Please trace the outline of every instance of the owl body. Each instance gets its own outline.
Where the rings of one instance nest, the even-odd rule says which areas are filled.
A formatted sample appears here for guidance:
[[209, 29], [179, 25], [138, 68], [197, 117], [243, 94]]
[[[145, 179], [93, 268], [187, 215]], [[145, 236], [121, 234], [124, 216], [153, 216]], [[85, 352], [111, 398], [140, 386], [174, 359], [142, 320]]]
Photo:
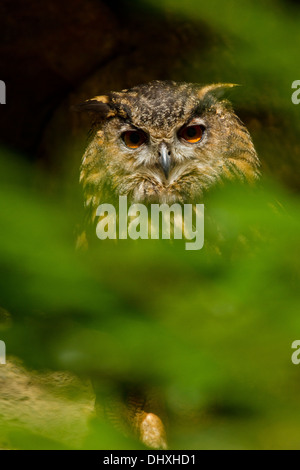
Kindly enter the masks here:
[[[237, 178], [243, 181], [252, 182], [259, 177], [259, 160], [248, 131], [232, 109], [229, 102], [221, 98], [223, 93], [234, 86], [230, 84], [216, 84], [204, 86], [190, 83], [178, 83], [170, 81], [155, 81], [148, 84], [136, 86], [130, 89], [95, 97], [79, 105], [80, 110], [91, 112], [93, 116], [92, 137], [83, 157], [80, 173], [88, 224], [92, 225], [96, 218], [97, 207], [103, 203], [117, 203], [119, 196], [127, 196], [129, 202], [180, 204], [204, 201], [206, 192], [218, 183]], [[127, 405], [129, 420], [142, 441], [149, 447], [166, 448], [165, 430], [161, 420], [146, 400], [131, 393], [130, 405]]]

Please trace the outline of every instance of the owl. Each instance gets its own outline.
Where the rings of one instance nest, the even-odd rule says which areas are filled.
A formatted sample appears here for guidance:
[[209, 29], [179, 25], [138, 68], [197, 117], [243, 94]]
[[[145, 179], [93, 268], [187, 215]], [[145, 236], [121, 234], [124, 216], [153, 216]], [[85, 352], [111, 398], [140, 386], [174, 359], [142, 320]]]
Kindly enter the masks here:
[[[149, 83], [95, 97], [79, 105], [77, 109], [91, 112], [93, 119], [91, 138], [83, 157], [80, 172], [80, 180], [83, 190], [88, 224], [93, 225], [99, 203], [116, 201], [120, 195], [125, 196], [132, 202], [148, 204], [156, 203], [181, 204], [203, 201], [207, 192], [214, 186], [227, 180], [238, 179], [249, 182], [255, 181], [259, 176], [259, 160], [248, 130], [234, 112], [229, 102], [222, 98], [225, 91], [236, 85], [230, 84], [213, 84], [205, 86], [191, 83], [179, 83], [172, 81], [154, 81]], [[115, 412], [113, 406], [108, 406], [108, 414], [123, 416], [147, 446], [154, 448], [167, 448], [164, 425], [148, 398], [144, 397], [140, 394], [128, 393], [127, 405]]]
[[221, 180], [237, 178], [249, 181], [255, 180], [259, 175], [259, 161], [249, 133], [244, 125], [233, 111], [228, 101], [218, 99], [225, 90], [234, 86], [233, 84], [215, 84], [206, 86], [168, 81], [155, 81], [118, 92], [112, 92], [104, 96], [97, 96], [79, 105], [78, 109], [92, 112], [94, 117], [92, 139], [83, 157], [80, 174], [80, 181], [83, 187], [85, 204], [93, 221], [96, 214], [96, 209], [101, 202], [114, 200], [118, 195], [126, 195], [130, 201], [149, 203], [157, 202], [170, 204], [174, 202], [184, 203], [202, 200], [207, 191]]

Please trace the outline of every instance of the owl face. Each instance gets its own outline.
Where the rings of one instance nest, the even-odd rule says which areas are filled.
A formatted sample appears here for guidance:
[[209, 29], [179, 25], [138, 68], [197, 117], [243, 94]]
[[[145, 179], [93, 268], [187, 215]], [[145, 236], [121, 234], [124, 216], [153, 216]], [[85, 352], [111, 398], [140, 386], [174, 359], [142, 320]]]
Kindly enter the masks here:
[[95, 208], [102, 202], [111, 201], [120, 195], [126, 195], [130, 201], [148, 203], [201, 202], [206, 191], [220, 180], [236, 178], [252, 180], [258, 177], [259, 161], [250, 136], [246, 128], [232, 110], [228, 102], [219, 99], [220, 94], [227, 88], [235, 85], [209, 85], [204, 87], [194, 84], [156, 81], [148, 84], [94, 98], [82, 104], [80, 108], [92, 112], [94, 116], [94, 135], [83, 157], [80, 178], [84, 188], [86, 205]]

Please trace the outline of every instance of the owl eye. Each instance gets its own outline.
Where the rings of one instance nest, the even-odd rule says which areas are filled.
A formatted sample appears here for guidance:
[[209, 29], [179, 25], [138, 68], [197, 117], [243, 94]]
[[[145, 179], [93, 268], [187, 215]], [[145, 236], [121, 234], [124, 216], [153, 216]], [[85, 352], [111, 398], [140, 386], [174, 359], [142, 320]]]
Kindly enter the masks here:
[[126, 146], [132, 149], [135, 149], [141, 146], [146, 140], [146, 135], [143, 131], [137, 130], [132, 130], [124, 132], [121, 136]]
[[203, 135], [204, 129], [205, 128], [201, 125], [189, 125], [191, 126], [186, 126], [181, 129], [178, 134], [179, 137], [184, 140], [190, 143], [196, 143], [201, 141]]

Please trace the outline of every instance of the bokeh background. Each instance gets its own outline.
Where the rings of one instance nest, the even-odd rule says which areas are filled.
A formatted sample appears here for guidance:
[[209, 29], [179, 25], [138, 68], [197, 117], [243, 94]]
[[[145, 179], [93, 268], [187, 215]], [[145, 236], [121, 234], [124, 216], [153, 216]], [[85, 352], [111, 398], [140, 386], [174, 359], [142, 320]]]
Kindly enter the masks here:
[[[291, 102], [291, 83], [299, 78], [299, 37], [300, 9], [296, 1], [198, 1], [156, 0], [122, 1], [74, 0], [64, 4], [57, 0], [33, 1], [2, 0], [0, 7], [0, 79], [7, 83], [7, 104], [0, 107], [0, 206], [1, 210], [0, 251], [0, 338], [6, 342], [8, 364], [0, 366], [0, 443], [2, 448], [140, 449], [138, 441], [125, 436], [104, 420], [95, 417], [91, 379], [101, 379], [104, 394], [113, 395], [120, 388], [136, 384], [143, 389], [152, 389], [164, 400], [171, 449], [299, 449], [300, 445], [299, 367], [291, 362], [291, 343], [300, 336], [299, 303], [299, 107]], [[97, 242], [87, 253], [74, 252], [76, 228], [81, 219], [82, 203], [78, 182], [78, 170], [90, 123], [88, 118], [69, 111], [71, 106], [95, 95], [154, 79], [182, 80], [202, 83], [227, 82], [242, 84], [229, 95], [236, 110], [249, 129], [262, 162], [262, 182], [254, 189], [231, 185], [212, 191], [206, 201], [205, 247], [198, 252], [184, 251], [184, 244], [154, 241], [111, 243]]]

